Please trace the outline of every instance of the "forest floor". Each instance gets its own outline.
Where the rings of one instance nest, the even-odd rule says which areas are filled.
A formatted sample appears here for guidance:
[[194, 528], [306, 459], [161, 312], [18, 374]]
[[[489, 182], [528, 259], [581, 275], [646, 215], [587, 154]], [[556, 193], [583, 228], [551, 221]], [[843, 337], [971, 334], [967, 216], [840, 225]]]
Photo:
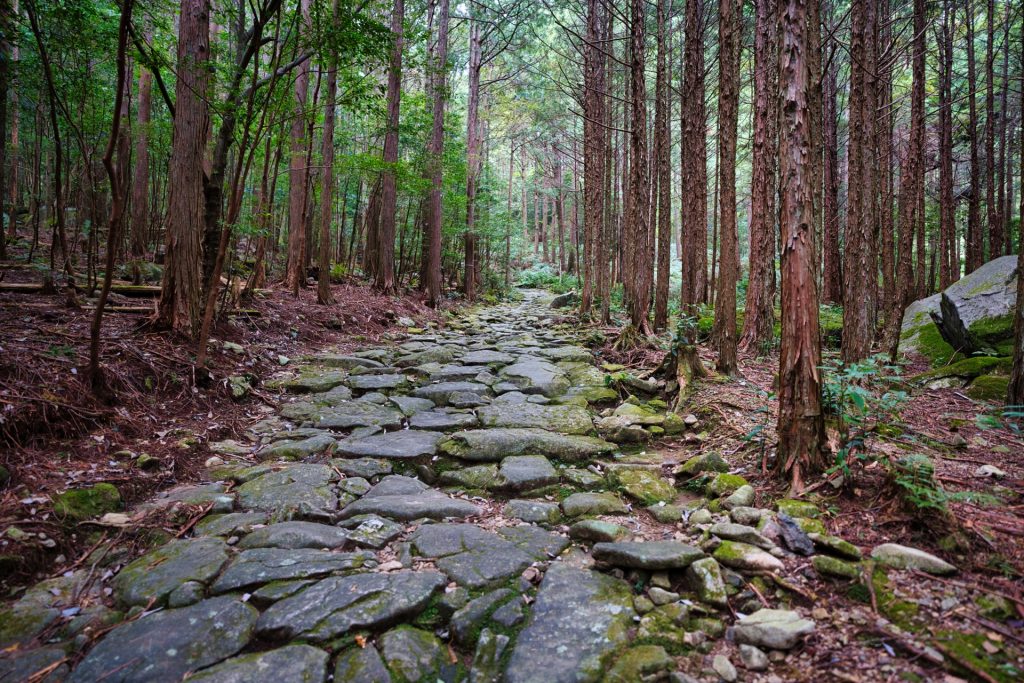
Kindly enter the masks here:
[[[189, 381], [168, 379], [188, 366], [188, 349], [138, 328], [138, 319], [112, 315], [105, 356], [129, 402], [124, 413], [90, 404], [80, 380], [89, 314], [34, 295], [0, 295], [4, 354], [0, 399], [24, 408], [49, 406], [38, 420], [55, 421], [65, 406], [82, 406], [62, 438], [38, 436], [4, 455], [15, 477], [3, 491], [0, 528], [26, 531], [0, 539], [27, 560], [37, 578], [50, 575], [47, 622], [27, 640], [0, 629], [0, 670], [67, 672], [80, 681], [118, 661], [117, 643], [146, 635], [148, 609], [168, 601], [177, 609], [160, 610], [173, 638], [201, 638], [173, 633], [175, 615], [215, 601], [226, 610], [234, 593], [203, 599], [206, 581], [215, 595], [244, 568], [246, 555], [327, 546], [323, 521], [338, 521], [352, 538], [394, 531], [373, 553], [333, 552], [333, 560], [366, 562], [372, 576], [388, 582], [432, 580], [435, 567], [450, 577], [443, 594], [365, 625], [352, 642], [334, 631], [353, 614], [327, 597], [317, 626], [302, 621], [303, 591], [322, 570], [288, 574], [291, 584], [241, 583], [262, 613], [231, 652], [205, 653], [201, 663], [159, 662], [176, 671], [205, 667], [241, 650], [255, 653], [224, 661], [217, 674], [244, 671], [257, 652], [270, 667], [273, 641], [299, 639], [328, 645], [337, 680], [368, 657], [404, 675], [437, 665], [444, 680], [461, 680], [462, 671], [503, 671], [507, 682], [548, 680], [548, 671], [583, 674], [592, 656], [602, 659], [610, 682], [674, 673], [673, 681], [1014, 681], [1024, 672], [1024, 439], [1012, 430], [978, 419], [994, 410], [951, 389], [926, 390], [906, 384], [911, 396], [904, 406], [865, 428], [867, 459], [855, 460], [840, 486], [812, 478], [807, 507], [786, 504], [787, 489], [764, 469], [775, 438], [772, 386], [778, 356], [741, 358], [741, 378], [703, 380], [680, 412], [696, 418], [677, 434], [579, 459], [592, 442], [535, 446], [552, 462], [509, 462], [518, 444], [501, 442], [498, 451], [425, 437], [422, 431], [480, 426], [500, 442], [502, 428], [540, 427], [580, 435], [578, 401], [585, 397], [602, 437], [633, 439], [635, 423], [618, 431], [601, 417], [634, 415], [623, 393], [610, 402], [595, 365], [614, 362], [641, 377], [661, 361], [656, 349], [618, 355], [606, 344], [615, 330], [584, 327], [529, 292], [527, 303], [463, 311], [443, 322], [411, 300], [378, 300], [356, 288], [338, 287], [337, 322], [326, 321], [307, 291], [299, 302], [271, 293], [252, 320], [237, 320], [216, 335], [243, 348], [216, 347], [213, 385], [193, 392]], [[115, 483], [127, 501], [129, 517], [69, 525], [51, 512], [51, 495], [100, 481]], [[651, 570], [651, 541], [669, 541], [677, 555], [690, 543], [721, 562], [728, 604], [697, 590], [690, 572]], [[910, 453], [931, 457], [944, 503], [924, 510], [901, 502], [885, 464]], [[410, 460], [371, 439], [391, 413], [380, 401], [398, 404], [422, 442], [403, 446], [460, 455]], [[252, 464], [278, 443], [317, 450], [317, 414], [357, 430], [322, 453], [288, 454], [304, 462]], [[957, 567], [953, 575], [890, 567], [869, 557], [884, 542], [920, 549]], [[158, 546], [168, 540], [208, 561], [215, 536], [246, 549], [204, 575]], [[833, 579], [816, 568], [839, 538], [856, 545], [855, 579]], [[277, 371], [298, 377], [292, 385], [260, 386], [236, 402], [222, 380], [245, 371], [264, 378]], [[741, 636], [743, 617], [765, 606], [786, 611], [788, 627]], [[145, 503], [156, 489], [199, 481], [228, 481], [178, 490], [185, 509]], [[85, 606], [111, 621], [72, 646]], [[684, 463], [720, 455], [729, 475], [679, 470]], [[37, 614], [41, 592], [13, 590], [15, 614]], [[733, 474], [752, 484], [751, 498], [737, 506], [716, 485], [737, 486]], [[121, 638], [101, 639], [121, 619], [108, 605], [133, 607]], [[141, 568], [159, 569], [144, 590], [121, 578]], [[230, 530], [209, 513], [226, 498], [235, 506]], [[417, 526], [414, 516], [464, 517], [465, 524]], [[417, 428], [419, 396], [441, 405]], [[440, 396], [428, 388], [445, 378], [467, 385]], [[392, 323], [407, 316], [438, 331], [398, 329]], [[736, 537], [747, 554], [731, 557], [721, 540]], [[824, 534], [812, 550], [795, 551], [810, 531]], [[589, 625], [607, 628], [607, 641], [590, 645]], [[301, 657], [314, 670], [327, 664], [311, 647]], [[393, 465], [433, 486], [385, 475]], [[654, 395], [638, 401], [645, 420], [658, 408]], [[359, 573], [311, 584], [310, 595], [329, 582], [358, 582]], [[308, 527], [273, 530], [288, 518], [315, 521]], [[504, 366], [516, 357], [529, 366], [521, 377]], [[524, 394], [500, 384], [508, 376], [525, 381]], [[449, 557], [446, 548], [451, 533], [466, 552]], [[530, 489], [546, 479], [553, 463], [561, 483]], [[152, 470], [137, 467], [143, 451], [159, 460]], [[633, 540], [615, 552], [592, 541]], [[476, 362], [492, 364], [490, 380], [474, 374]], [[145, 376], [163, 378], [147, 400]], [[799, 533], [786, 526], [784, 509], [799, 521]], [[427, 506], [408, 516], [408, 496]], [[412, 663], [397, 653], [410, 649], [424, 655]], [[310, 407], [300, 391], [322, 391]], [[574, 345], [596, 343], [593, 359]], [[320, 510], [325, 495], [342, 511]], [[157, 543], [147, 558], [117, 570]], [[355, 348], [362, 361], [336, 359]], [[115, 665], [131, 680], [131, 662]], [[397, 621], [416, 626], [380, 631]], [[501, 479], [522, 476], [522, 488]], [[281, 514], [295, 495], [295, 513]], [[707, 368], [714, 357], [700, 349]]]
[[[101, 482], [116, 484], [126, 504], [133, 505], [164, 489], [203, 478], [208, 442], [238, 437], [247, 425], [275, 403], [261, 386], [262, 379], [328, 346], [344, 351], [378, 344], [407, 329], [399, 323], [432, 326], [444, 319], [415, 296], [381, 297], [361, 283], [332, 284], [333, 306], [318, 305], [315, 287], [303, 288], [296, 300], [276, 282], [244, 302], [245, 315], [231, 316], [213, 331], [208, 365], [211, 379], [197, 386], [193, 375], [195, 348], [176, 336], [150, 327], [151, 314], [108, 312], [103, 321], [101, 361], [116, 398], [108, 403], [95, 398], [85, 381], [94, 301], [78, 293], [71, 304], [64, 290], [51, 294], [0, 291], [0, 528], [25, 532], [0, 538], [0, 588], [58, 569], [82, 551], [82, 541], [52, 514], [52, 497], [60, 492]], [[39, 284], [41, 271], [8, 261], [0, 264], [3, 284]], [[132, 297], [111, 293], [110, 306], [155, 309], [155, 297]], [[233, 397], [229, 377], [246, 377], [251, 387], [240, 400]], [[139, 468], [140, 455], [147, 466]]]

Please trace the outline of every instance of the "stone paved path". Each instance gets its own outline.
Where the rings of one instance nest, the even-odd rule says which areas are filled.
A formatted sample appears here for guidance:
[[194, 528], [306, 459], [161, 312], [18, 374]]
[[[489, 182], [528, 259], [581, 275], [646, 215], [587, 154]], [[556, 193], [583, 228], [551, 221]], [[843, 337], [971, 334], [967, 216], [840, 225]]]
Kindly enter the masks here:
[[210, 511], [186, 537], [165, 543], [122, 567], [116, 551], [96, 559], [98, 563], [34, 587], [0, 615], [0, 681], [28, 679], [55, 681], [344, 681], [452, 681], [526, 683], [660, 680], [693, 681], [683, 670], [701, 675], [700, 661], [730, 626], [732, 659], [716, 656], [710, 675], [726, 681], [765, 670], [816, 628], [814, 622], [793, 611], [762, 609], [741, 572], [772, 573], [798, 554], [814, 554], [819, 571], [855, 572], [860, 550], [822, 534], [813, 505], [783, 504], [780, 513], [751, 507], [755, 491], [715, 456], [699, 456], [679, 468], [680, 480], [699, 478], [706, 497], [683, 492], [661, 463], [643, 451], [643, 443], [661, 434], [680, 434], [696, 421], [671, 414], [651, 395], [621, 403], [588, 351], [555, 332], [552, 311], [541, 295], [528, 292], [524, 302], [485, 309], [443, 331], [412, 334], [402, 345], [346, 355], [326, 354], [309, 359], [298, 375], [276, 383], [285, 393], [281, 411], [253, 426], [248, 443], [216, 443], [208, 483], [171, 492], [144, 507]]

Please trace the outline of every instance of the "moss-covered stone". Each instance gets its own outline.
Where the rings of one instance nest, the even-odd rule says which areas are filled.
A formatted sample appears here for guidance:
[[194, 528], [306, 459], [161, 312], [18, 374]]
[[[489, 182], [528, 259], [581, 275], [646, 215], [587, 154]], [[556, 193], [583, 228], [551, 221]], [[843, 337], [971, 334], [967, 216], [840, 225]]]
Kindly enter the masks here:
[[645, 504], [650, 505], [654, 503], [672, 501], [675, 497], [676, 491], [672, 483], [662, 478], [656, 473], [648, 470], [634, 469], [624, 469], [614, 473], [614, 478], [619, 487], [629, 496]]
[[812, 558], [812, 565], [819, 574], [834, 577], [855, 580], [861, 575], [861, 569], [859, 563], [845, 561], [832, 557], [824, 555], [817, 555]]
[[791, 499], [782, 499], [776, 502], [776, 507], [779, 512], [794, 518], [816, 518], [820, 516], [820, 512], [817, 506], [810, 502]]
[[975, 379], [968, 387], [966, 391], [967, 395], [974, 399], [993, 402], [1004, 402], [1007, 395], [1009, 381], [1009, 377], [1000, 375], [983, 375]]
[[748, 481], [741, 476], [727, 473], [719, 473], [715, 478], [710, 481], [705, 488], [707, 494], [714, 497], [726, 496], [734, 492], [742, 486], [748, 485]]
[[92, 518], [121, 509], [122, 503], [120, 493], [114, 485], [104, 482], [85, 488], [69, 490], [54, 497], [54, 512], [57, 517], [68, 522], [77, 522]]
[[650, 675], [665, 671], [673, 666], [674, 662], [663, 647], [655, 645], [640, 645], [626, 650], [615, 662], [604, 678], [605, 683], [631, 683], [645, 678]]
[[1012, 366], [1012, 359], [989, 356], [975, 356], [954, 362], [917, 375], [912, 378], [917, 383], [925, 384], [934, 380], [955, 377], [968, 381], [979, 376], [993, 373], [1008, 374]]
[[972, 678], [976, 677], [975, 671], [983, 671], [992, 679], [1001, 683], [1010, 683], [1021, 680], [1024, 673], [1007, 648], [1000, 647], [990, 654], [983, 646], [987, 640], [985, 633], [967, 633], [959, 631], [944, 630], [935, 632], [935, 642], [952, 655], [952, 665], [961, 672]]

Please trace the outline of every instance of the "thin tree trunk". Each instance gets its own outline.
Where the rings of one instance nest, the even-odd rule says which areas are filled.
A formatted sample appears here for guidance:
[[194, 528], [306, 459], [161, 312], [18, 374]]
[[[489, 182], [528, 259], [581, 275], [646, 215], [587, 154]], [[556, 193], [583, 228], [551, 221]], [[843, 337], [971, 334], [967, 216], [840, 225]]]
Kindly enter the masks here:
[[775, 161], [778, 155], [778, 147], [772, 120], [778, 114], [773, 95], [777, 91], [776, 38], [777, 6], [775, 0], [755, 0], [755, 24], [754, 129], [752, 171], [749, 267], [750, 271], [743, 330], [739, 347], [746, 351], [755, 350], [773, 336], [775, 284], [775, 192], [776, 188]]
[[[148, 229], [149, 217], [148, 207], [149, 189], [149, 133], [152, 97], [152, 74], [145, 66], [141, 66], [138, 80], [137, 115], [135, 134], [134, 172], [132, 181], [131, 214], [131, 252], [133, 257], [140, 258], [146, 254], [149, 241]], [[151, 39], [151, 31], [147, 31], [147, 40]]]
[[629, 202], [626, 212], [626, 233], [628, 237], [628, 271], [624, 277], [625, 289], [628, 294], [628, 308], [632, 327], [641, 334], [648, 335], [651, 331], [648, 316], [650, 301], [651, 265], [649, 261], [650, 217], [650, 203], [648, 169], [646, 94], [644, 70], [646, 47], [645, 0], [631, 0], [631, 11], [630, 68], [631, 72], [629, 98], [631, 103], [629, 188]]
[[394, 0], [391, 24], [393, 44], [388, 72], [387, 99], [387, 125], [384, 142], [383, 159], [385, 167], [382, 180], [381, 207], [374, 286], [377, 291], [389, 295], [395, 293], [394, 260], [397, 203], [396, 170], [398, 159], [398, 145], [402, 68], [404, 0]]
[[719, 119], [718, 123], [719, 231], [720, 235], [719, 276], [715, 306], [715, 339], [718, 350], [717, 371], [727, 375], [737, 375], [736, 286], [738, 277], [737, 246], [738, 242], [736, 208], [736, 155], [739, 100], [739, 80], [741, 29], [740, 4], [735, 0], [719, 0]]
[[[333, 201], [334, 169], [334, 133], [337, 104], [337, 58], [332, 54], [327, 75], [327, 90], [321, 153], [323, 167], [322, 172], [320, 227], [320, 239], [318, 261], [319, 267], [317, 297], [318, 303], [322, 305], [332, 305], [334, 301], [331, 291], [330, 258], [331, 249], [330, 228]], [[335, 1], [332, 13], [335, 21], [337, 20], [337, 0]]]
[[442, 159], [444, 139], [444, 123], [449, 17], [449, 0], [439, 0], [436, 12], [437, 31], [431, 50], [433, 58], [431, 62], [432, 130], [428, 154], [428, 163], [431, 186], [428, 211], [426, 243], [425, 286], [428, 305], [435, 308], [440, 307], [442, 278], [441, 267], [442, 241], [442, 174], [443, 170]]
[[955, 16], [952, 12], [949, 0], [945, 0], [942, 9], [942, 19], [939, 37], [940, 73], [939, 96], [940, 131], [939, 148], [940, 174], [939, 287], [944, 290], [958, 278], [959, 270], [959, 262], [954, 262], [953, 247], [955, 239], [955, 208], [953, 192], [954, 175], [953, 158], [952, 89], [953, 33], [953, 23]]
[[821, 402], [820, 362], [821, 358], [815, 276], [814, 225], [814, 196], [813, 173], [806, 161], [812, 148], [809, 99], [810, 75], [806, 57], [811, 45], [807, 33], [812, 29], [807, 21], [806, 0], [782, 0], [781, 9], [780, 91], [783, 98], [780, 137], [780, 223], [783, 234], [781, 258], [782, 266], [781, 322], [782, 328], [779, 377], [778, 452], [775, 469], [778, 476], [789, 480], [794, 494], [803, 490], [805, 474], [822, 470], [825, 465], [824, 451], [825, 433]]
[[[289, 169], [288, 242], [286, 281], [287, 288], [293, 296], [298, 296], [299, 289], [305, 282], [305, 257], [307, 248], [304, 223], [309, 172], [306, 166], [306, 148], [305, 139], [309, 73], [309, 59], [297, 67], [294, 86], [294, 109], [290, 135], [291, 141]], [[310, 0], [300, 0], [301, 23], [305, 26], [310, 26]]]
[[657, 11], [657, 56], [655, 129], [654, 133], [655, 147], [655, 158], [651, 163], [657, 174], [657, 280], [655, 292], [654, 330], [659, 331], [665, 329], [668, 319], [669, 276], [671, 260], [671, 179], [670, 158], [671, 134], [669, 126], [670, 110], [669, 98], [670, 80], [668, 65], [667, 23], [669, 19], [668, 14], [667, 0], [659, 0]]
[[995, 139], [996, 135], [995, 86], [994, 80], [995, 40], [995, 0], [988, 0], [986, 7], [987, 40], [986, 45], [985, 76], [986, 80], [985, 103], [986, 120], [985, 125], [985, 179], [988, 231], [988, 247], [983, 258], [983, 262], [1000, 255], [1003, 243], [1002, 228], [999, 219], [998, 207], [996, 203], [996, 175], [995, 171], [996, 153]]
[[705, 299], [707, 272], [707, 144], [706, 131], [704, 45], [704, 0], [691, 0], [685, 4], [685, 34], [683, 84], [681, 95], [682, 129], [680, 149], [681, 158], [682, 248], [680, 256], [682, 269], [681, 300], [683, 310], [689, 314], [694, 314], [696, 305]]

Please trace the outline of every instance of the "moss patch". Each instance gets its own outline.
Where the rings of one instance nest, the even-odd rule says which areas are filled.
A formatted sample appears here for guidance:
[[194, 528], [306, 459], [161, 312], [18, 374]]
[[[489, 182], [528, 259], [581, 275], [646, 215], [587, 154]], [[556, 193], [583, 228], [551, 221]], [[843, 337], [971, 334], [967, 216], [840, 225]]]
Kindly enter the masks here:
[[909, 343], [909, 350], [925, 356], [929, 361], [932, 367], [939, 367], [947, 364], [961, 356], [943, 339], [936, 325], [930, 319], [920, 325], [906, 329], [901, 334], [901, 345]]
[[963, 633], [955, 631], [937, 631], [935, 634], [936, 642], [951, 654], [952, 664], [961, 672], [973, 677], [973, 673], [963, 665], [965, 663], [988, 674], [997, 681], [1008, 683], [1019, 681], [1024, 673], [1011, 658], [1004, 647], [1000, 647], [995, 653], [989, 654], [982, 648], [987, 638], [983, 633]]
[[96, 517], [106, 513], [115, 511], [120, 509], [122, 504], [120, 494], [114, 485], [107, 483], [100, 483], [87, 488], [69, 490], [54, 497], [54, 512], [58, 518], [71, 522], [76, 522]]
[[987, 356], [977, 356], [960, 360], [945, 366], [941, 367], [916, 375], [913, 379], [919, 382], [948, 377], [961, 377], [967, 379], [993, 373], [1007, 374], [1012, 366], [1012, 359]]
[[966, 390], [967, 395], [974, 399], [1000, 403], [1005, 401], [1007, 395], [1009, 380], [1008, 376], [994, 375], [984, 375], [975, 379]]

